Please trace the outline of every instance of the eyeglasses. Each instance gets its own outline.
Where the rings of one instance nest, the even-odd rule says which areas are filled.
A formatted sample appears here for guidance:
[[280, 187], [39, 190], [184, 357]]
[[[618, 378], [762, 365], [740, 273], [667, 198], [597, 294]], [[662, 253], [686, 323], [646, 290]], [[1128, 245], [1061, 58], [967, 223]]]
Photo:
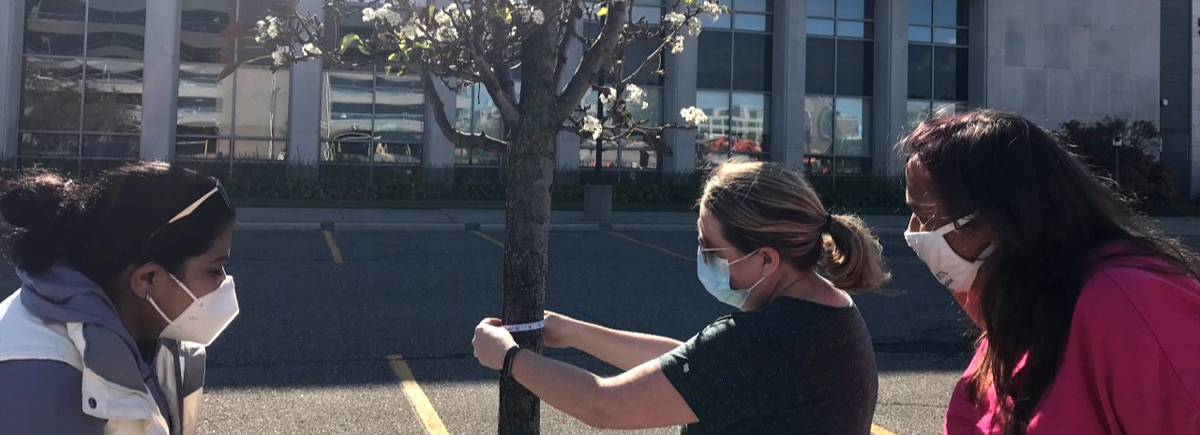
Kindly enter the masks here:
[[708, 248], [698, 247], [698, 254], [704, 263], [705, 264], [710, 266], [716, 263], [716, 261], [719, 257], [718, 258], [717, 252], [723, 251], [732, 250], [732, 248]]
[[174, 223], [192, 214], [206, 201], [215, 195], [220, 193], [226, 207], [233, 208], [228, 198], [220, 188], [219, 181], [214, 188], [199, 198], [173, 217], [165, 224], [160, 227], [152, 233], [147, 240], [147, 245], [161, 232]]

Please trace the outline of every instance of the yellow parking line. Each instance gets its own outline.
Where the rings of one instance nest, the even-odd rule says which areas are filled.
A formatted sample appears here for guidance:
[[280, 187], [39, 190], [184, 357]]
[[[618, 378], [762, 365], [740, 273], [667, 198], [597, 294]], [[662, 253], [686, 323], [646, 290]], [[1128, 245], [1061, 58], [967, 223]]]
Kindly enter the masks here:
[[872, 435], [898, 435], [877, 425], [872, 425], [871, 432]]
[[402, 390], [413, 410], [421, 422], [426, 434], [431, 435], [449, 435], [448, 431], [421, 387], [416, 381], [411, 369], [400, 355], [392, 355], [388, 357], [389, 364], [394, 372], [401, 382]]
[[607, 233], [620, 238], [621, 238], [633, 243], [653, 249], [687, 262], [694, 262], [697, 260], [693, 257], [685, 256], [665, 248], [638, 240], [620, 233], [612, 232]]
[[471, 231], [478, 236], [499, 247], [503, 248], [504, 244], [492, 237], [480, 231]]
[[343, 258], [340, 250], [331, 232], [327, 230], [323, 231], [324, 235], [326, 241], [335, 263], [343, 263]]

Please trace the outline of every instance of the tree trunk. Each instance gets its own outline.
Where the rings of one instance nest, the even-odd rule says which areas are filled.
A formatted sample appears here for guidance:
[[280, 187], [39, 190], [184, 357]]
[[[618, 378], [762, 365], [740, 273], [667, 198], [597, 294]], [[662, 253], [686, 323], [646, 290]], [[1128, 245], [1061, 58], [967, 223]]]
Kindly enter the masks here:
[[[528, 37], [522, 44], [522, 87], [519, 107], [520, 121], [509, 136], [503, 308], [502, 314], [505, 324], [531, 323], [543, 318], [548, 257], [551, 199], [555, 159], [555, 136], [562, 119], [555, 119], [556, 98], [555, 94], [556, 38], [555, 26], [544, 26]], [[540, 433], [540, 400], [512, 379], [500, 381], [499, 435], [535, 435]], [[514, 334], [518, 345], [538, 353], [542, 351], [541, 330]]]

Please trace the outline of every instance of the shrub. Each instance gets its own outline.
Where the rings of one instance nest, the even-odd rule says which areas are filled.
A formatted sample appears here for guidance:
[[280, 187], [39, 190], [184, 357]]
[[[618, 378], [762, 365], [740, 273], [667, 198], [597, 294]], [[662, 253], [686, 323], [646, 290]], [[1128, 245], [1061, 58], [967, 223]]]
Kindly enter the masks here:
[[[1116, 181], [1122, 193], [1135, 199], [1142, 208], [1166, 205], [1175, 198], [1174, 174], [1172, 169], [1159, 160], [1161, 149], [1161, 138], [1157, 127], [1151, 121], [1130, 121], [1120, 118], [1106, 117], [1097, 122], [1085, 123], [1075, 120], [1063, 123], [1060, 138], [1098, 174]], [[1115, 147], [1113, 141], [1118, 138], [1123, 139], [1123, 146]], [[1117, 173], [1118, 160], [1120, 173]]]

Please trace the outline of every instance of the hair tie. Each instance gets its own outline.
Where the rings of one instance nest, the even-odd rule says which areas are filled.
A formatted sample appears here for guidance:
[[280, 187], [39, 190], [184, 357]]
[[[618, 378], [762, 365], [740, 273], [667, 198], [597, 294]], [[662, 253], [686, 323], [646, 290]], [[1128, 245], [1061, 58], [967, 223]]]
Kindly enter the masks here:
[[833, 217], [831, 214], [827, 214], [826, 219], [821, 228], [820, 232], [823, 234], [830, 233], [833, 222]]

